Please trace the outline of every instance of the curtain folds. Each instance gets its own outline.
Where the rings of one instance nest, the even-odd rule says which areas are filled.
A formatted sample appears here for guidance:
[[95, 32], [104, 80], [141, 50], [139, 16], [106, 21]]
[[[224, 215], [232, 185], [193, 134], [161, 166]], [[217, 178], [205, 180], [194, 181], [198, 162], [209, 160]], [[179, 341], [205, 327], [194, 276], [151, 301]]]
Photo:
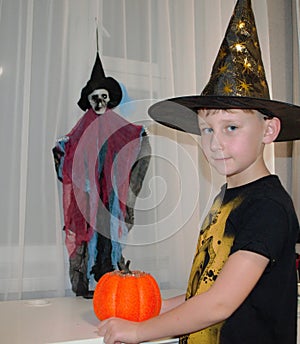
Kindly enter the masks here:
[[[81, 90], [89, 78], [96, 55], [96, 26], [99, 31], [98, 45], [105, 74], [114, 77], [123, 85], [127, 95], [116, 111], [132, 122], [143, 123], [148, 129], [152, 151], [151, 162], [136, 206], [135, 223], [124, 249], [125, 257], [132, 260], [132, 267], [151, 272], [157, 279], [162, 288], [185, 289], [201, 221], [223, 179], [216, 176], [203, 159], [197, 138], [179, 133], [153, 123], [147, 115], [147, 108], [156, 100], [187, 94], [199, 94], [208, 80], [210, 72], [235, 4], [235, 0], [44, 0], [0, 0], [0, 32], [1, 54], [0, 58], [1, 142], [0, 148], [2, 163], [1, 173], [0, 282], [0, 300], [69, 295], [68, 259], [64, 245], [61, 196], [61, 186], [56, 177], [51, 149], [57, 139], [70, 131], [83, 113], [77, 105]], [[272, 79], [269, 33], [268, 0], [252, 0], [268, 79]], [[293, 194], [299, 209], [299, 147], [295, 143], [293, 162]], [[266, 154], [272, 170], [274, 157], [272, 149]]]

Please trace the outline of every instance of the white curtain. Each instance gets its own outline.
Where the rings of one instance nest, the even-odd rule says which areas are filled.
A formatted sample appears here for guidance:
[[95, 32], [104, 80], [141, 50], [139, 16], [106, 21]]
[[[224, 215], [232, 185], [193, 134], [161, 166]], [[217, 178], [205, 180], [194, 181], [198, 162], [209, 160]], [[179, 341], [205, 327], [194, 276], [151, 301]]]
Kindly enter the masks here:
[[[162, 289], [185, 289], [201, 220], [222, 180], [213, 173], [202, 158], [196, 138], [178, 133], [154, 124], [147, 115], [147, 109], [155, 100], [187, 94], [199, 94], [206, 83], [236, 1], [233, 0], [0, 0], [0, 47], [1, 161], [0, 292], [0, 300], [40, 297], [63, 296], [69, 293], [68, 262], [62, 229], [61, 186], [56, 177], [51, 149], [57, 138], [69, 132], [83, 113], [77, 105], [81, 90], [89, 78], [96, 55], [96, 27], [99, 27], [99, 50], [106, 75], [114, 77], [124, 85], [132, 102], [120, 105], [116, 110], [131, 121], [143, 123], [148, 129], [152, 148], [151, 163], [137, 204], [135, 225], [131, 231], [124, 252], [125, 256], [133, 261], [133, 267], [151, 272], [157, 279]], [[271, 67], [268, 9], [267, 0], [252, 0], [268, 79], [271, 84]], [[274, 169], [272, 147], [268, 153], [268, 161]]]

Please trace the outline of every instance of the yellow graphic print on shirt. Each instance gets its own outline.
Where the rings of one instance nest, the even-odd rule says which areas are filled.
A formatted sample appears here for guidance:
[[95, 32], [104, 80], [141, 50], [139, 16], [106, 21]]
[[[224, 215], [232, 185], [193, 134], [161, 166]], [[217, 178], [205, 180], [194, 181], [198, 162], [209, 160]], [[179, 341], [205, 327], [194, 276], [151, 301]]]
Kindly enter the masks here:
[[[208, 290], [213, 284], [228, 258], [233, 243], [234, 237], [224, 233], [227, 219], [233, 209], [234, 209], [241, 203], [241, 199], [237, 198], [224, 205], [221, 205], [222, 200], [219, 196], [213, 204], [209, 213], [203, 223], [200, 233], [197, 247], [189, 279], [186, 295], [186, 299], [204, 292]], [[184, 336], [180, 339], [180, 343], [196, 344], [215, 344], [219, 343], [222, 322], [215, 325], [194, 333]]]

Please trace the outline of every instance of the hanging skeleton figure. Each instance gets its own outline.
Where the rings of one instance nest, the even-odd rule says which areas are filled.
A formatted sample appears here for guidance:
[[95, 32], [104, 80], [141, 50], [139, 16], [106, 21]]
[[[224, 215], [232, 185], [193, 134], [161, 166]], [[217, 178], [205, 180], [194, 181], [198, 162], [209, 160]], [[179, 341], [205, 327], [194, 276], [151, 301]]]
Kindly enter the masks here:
[[151, 151], [149, 139], [143, 126], [130, 123], [116, 113], [112, 109], [120, 103], [122, 96], [122, 91], [118, 82], [110, 77], [106, 77], [98, 53], [96, 59], [90, 79], [82, 90], [78, 104], [81, 109], [86, 112], [68, 134], [57, 140], [53, 152], [58, 179], [62, 182], [64, 225], [66, 236], [66, 245], [69, 255], [69, 272], [72, 289], [77, 296], [92, 297], [93, 293], [93, 286], [104, 273], [116, 269], [119, 261], [123, 259], [122, 252], [122, 242], [125, 242], [127, 234], [134, 224], [134, 207], [136, 198], [140, 191], [149, 163]]

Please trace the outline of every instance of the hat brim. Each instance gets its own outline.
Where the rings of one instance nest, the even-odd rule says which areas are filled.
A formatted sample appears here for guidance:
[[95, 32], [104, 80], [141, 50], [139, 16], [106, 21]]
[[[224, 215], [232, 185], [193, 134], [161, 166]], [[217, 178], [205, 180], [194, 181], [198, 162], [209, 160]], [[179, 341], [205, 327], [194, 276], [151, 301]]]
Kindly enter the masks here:
[[265, 99], [235, 96], [205, 96], [198, 95], [194, 96], [188, 96], [173, 98], [156, 103], [149, 108], [148, 112], [151, 118], [160, 123], [171, 128], [186, 132], [193, 134], [200, 135], [197, 117], [197, 109], [252, 109], [257, 110], [266, 115], [272, 117], [278, 117], [281, 122], [281, 130], [276, 140], [278, 142], [296, 140], [300, 139], [300, 106], [283, 102]]

